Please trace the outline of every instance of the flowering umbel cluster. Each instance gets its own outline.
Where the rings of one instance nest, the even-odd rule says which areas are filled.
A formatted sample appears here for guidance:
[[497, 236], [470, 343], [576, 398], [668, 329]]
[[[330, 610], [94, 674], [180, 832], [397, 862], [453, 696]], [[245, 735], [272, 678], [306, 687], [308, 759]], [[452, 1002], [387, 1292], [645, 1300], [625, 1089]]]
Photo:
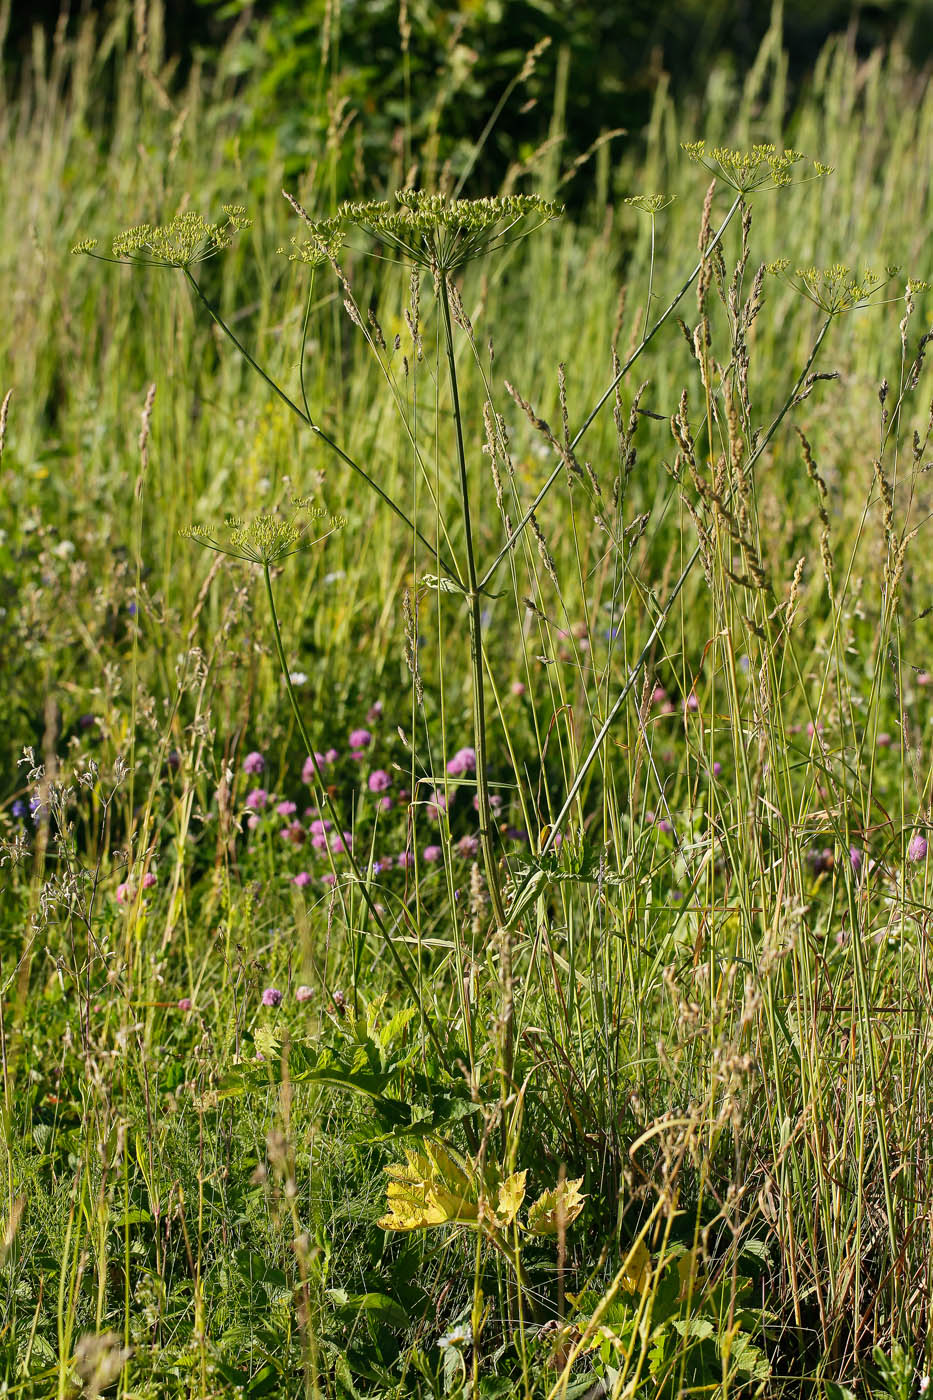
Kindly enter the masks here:
[[71, 250], [75, 253], [86, 253], [106, 260], [146, 266], [163, 266], [183, 269], [205, 261], [231, 245], [234, 235], [250, 226], [251, 222], [242, 206], [226, 205], [223, 210], [227, 217], [224, 223], [208, 223], [200, 214], [190, 211], [177, 215], [165, 225], [142, 224], [124, 231], [115, 237], [112, 244], [112, 258], [96, 253], [97, 239], [84, 240]]
[[[717, 147], [707, 151], [705, 140], [691, 143], [682, 143], [682, 148], [690, 159], [702, 166], [742, 195], [758, 190], [785, 186], [795, 182], [794, 167], [806, 159], [802, 153], [788, 148], [779, 152], [773, 143], [755, 145], [747, 152], [725, 147]], [[813, 160], [813, 173], [803, 178], [812, 179], [831, 173], [832, 167]]]
[[340, 218], [332, 218], [308, 223], [313, 232], [310, 238], [304, 239], [294, 236], [290, 239], [290, 246], [277, 248], [277, 252], [288, 257], [289, 261], [299, 261], [314, 268], [332, 261], [337, 256], [344, 241]]
[[[535, 196], [516, 195], [472, 200], [454, 199], [422, 191], [407, 190], [396, 192], [396, 207], [385, 201], [355, 202], [342, 205], [335, 220], [343, 228], [358, 227], [398, 253], [403, 259], [445, 275], [488, 253], [502, 247], [563, 213], [560, 205]], [[325, 247], [334, 236], [334, 219], [315, 224], [308, 219], [314, 249]], [[306, 245], [294, 243], [299, 257]], [[533, 221], [517, 233], [517, 226], [528, 220]]]
[[[766, 271], [771, 275], [779, 277], [828, 315], [834, 316], [872, 304], [873, 299], [898, 272], [897, 266], [887, 266], [883, 277], [866, 268], [860, 277], [840, 262], [823, 269], [812, 266], [797, 269], [793, 274], [788, 273], [789, 263], [787, 259], [781, 259], [766, 265]], [[908, 283], [913, 290], [924, 290], [924, 283]]]
[[624, 198], [623, 203], [653, 217], [658, 213], [670, 206], [676, 200], [676, 195], [659, 194], [651, 195], [638, 194]]
[[[289, 519], [273, 514], [262, 514], [248, 521], [231, 516], [224, 522], [230, 533], [229, 543], [219, 542], [210, 528], [194, 525], [182, 528], [181, 535], [222, 554], [265, 567], [277, 565], [290, 556], [309, 549], [346, 525], [345, 517], [331, 516], [328, 530], [310, 539], [306, 533], [312, 521], [322, 520], [326, 515], [326, 511], [306, 498], [293, 498], [294, 514]], [[302, 512], [308, 517], [303, 525], [298, 524]]]

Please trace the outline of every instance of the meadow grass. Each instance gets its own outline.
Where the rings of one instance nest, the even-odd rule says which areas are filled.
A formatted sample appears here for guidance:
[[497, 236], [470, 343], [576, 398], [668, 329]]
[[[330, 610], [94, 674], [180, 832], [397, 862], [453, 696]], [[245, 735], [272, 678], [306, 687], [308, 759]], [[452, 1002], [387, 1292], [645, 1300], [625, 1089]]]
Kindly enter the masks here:
[[[551, 142], [502, 183], [543, 203], [465, 210], [472, 260], [444, 269], [447, 198], [416, 210], [401, 249], [386, 209], [354, 209], [338, 231], [327, 157], [282, 198], [282, 175], [237, 143], [237, 79], [224, 58], [178, 84], [160, 52], [158, 5], [38, 45], [17, 92], [2, 94], [0, 392], [0, 717], [0, 1066], [3, 1078], [0, 1383], [10, 1395], [598, 1396], [919, 1395], [926, 1389], [933, 1219], [929, 1053], [930, 600], [927, 349], [927, 259], [933, 98], [896, 49], [859, 62], [843, 40], [825, 49], [800, 104], [789, 111], [778, 25], [742, 87], [714, 72], [704, 102], [675, 109], [662, 83], [644, 141], [563, 160], [558, 92]], [[166, 266], [113, 267], [69, 250], [185, 214], [224, 224], [223, 205], [244, 206], [250, 221]], [[116, 245], [122, 259], [165, 260], [165, 238], [136, 232]], [[776, 164], [711, 155], [774, 142]], [[397, 170], [361, 191], [396, 208]], [[583, 183], [580, 218], [550, 216]]]

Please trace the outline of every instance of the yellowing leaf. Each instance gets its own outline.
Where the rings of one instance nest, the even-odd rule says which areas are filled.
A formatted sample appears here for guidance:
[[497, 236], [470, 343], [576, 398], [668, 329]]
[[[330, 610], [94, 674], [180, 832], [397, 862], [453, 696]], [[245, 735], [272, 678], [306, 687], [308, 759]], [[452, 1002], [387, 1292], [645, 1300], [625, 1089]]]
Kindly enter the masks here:
[[509, 1176], [500, 1186], [498, 1194], [497, 1222], [503, 1226], [511, 1225], [525, 1197], [527, 1170], [522, 1170]]
[[686, 1253], [677, 1258], [676, 1265], [680, 1283], [680, 1288], [678, 1294], [678, 1301], [685, 1301], [691, 1293], [695, 1294], [703, 1278], [702, 1272], [695, 1255], [691, 1253]]
[[624, 1264], [620, 1281], [621, 1287], [632, 1293], [641, 1293], [646, 1286], [651, 1272], [651, 1258], [643, 1239], [639, 1239], [629, 1254]]
[[537, 1235], [555, 1235], [574, 1221], [581, 1212], [586, 1198], [580, 1193], [583, 1177], [572, 1181], [563, 1180], [553, 1189], [542, 1193], [529, 1209], [526, 1227], [529, 1233]]
[[390, 1164], [386, 1170], [391, 1179], [387, 1191], [388, 1213], [377, 1222], [383, 1229], [412, 1230], [447, 1224], [477, 1225], [479, 1213], [476, 1184], [466, 1172], [458, 1166], [444, 1149], [428, 1144], [426, 1154], [406, 1150], [406, 1163]]

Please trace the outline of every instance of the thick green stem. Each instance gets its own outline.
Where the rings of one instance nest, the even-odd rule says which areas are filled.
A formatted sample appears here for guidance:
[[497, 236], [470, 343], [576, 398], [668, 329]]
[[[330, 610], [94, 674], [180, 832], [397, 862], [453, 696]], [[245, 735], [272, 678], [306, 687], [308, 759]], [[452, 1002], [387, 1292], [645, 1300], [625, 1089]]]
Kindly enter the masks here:
[[467, 592], [478, 805], [479, 809], [479, 833], [490, 897], [497, 929], [500, 935], [500, 974], [502, 986], [501, 1029], [501, 1063], [504, 1095], [510, 1091], [514, 1056], [511, 948], [509, 935], [505, 931], [506, 921], [493, 836], [493, 824], [488, 782], [488, 757], [484, 687], [484, 666], [481, 605], [473, 542], [469, 490], [463, 435], [449, 298], [446, 275], [441, 275], [440, 290], [456, 438], [460, 490], [467, 562]]

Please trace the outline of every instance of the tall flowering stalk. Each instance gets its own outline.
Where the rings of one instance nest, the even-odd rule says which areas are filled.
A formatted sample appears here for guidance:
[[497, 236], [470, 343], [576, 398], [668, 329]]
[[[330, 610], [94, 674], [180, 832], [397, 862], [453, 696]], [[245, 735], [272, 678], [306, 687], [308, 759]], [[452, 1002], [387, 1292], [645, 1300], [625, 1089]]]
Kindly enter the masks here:
[[[347, 224], [362, 229], [410, 263], [430, 272], [441, 313], [456, 443], [459, 493], [467, 567], [459, 585], [466, 601], [469, 632], [473, 722], [480, 841], [488, 891], [499, 942], [502, 999], [500, 1015], [500, 1066], [503, 1099], [511, 1092], [514, 1055], [511, 943], [494, 841], [494, 826], [488, 774], [488, 743], [481, 613], [482, 590], [477, 566], [471, 497], [454, 343], [453, 320], [463, 325], [464, 319], [453, 275], [468, 264], [528, 234], [562, 212], [558, 205], [530, 195], [476, 200], [452, 200], [416, 191], [397, 193], [395, 207], [383, 201], [345, 205], [338, 217]], [[329, 227], [317, 225], [296, 205], [311, 230], [311, 249], [324, 247]]]

